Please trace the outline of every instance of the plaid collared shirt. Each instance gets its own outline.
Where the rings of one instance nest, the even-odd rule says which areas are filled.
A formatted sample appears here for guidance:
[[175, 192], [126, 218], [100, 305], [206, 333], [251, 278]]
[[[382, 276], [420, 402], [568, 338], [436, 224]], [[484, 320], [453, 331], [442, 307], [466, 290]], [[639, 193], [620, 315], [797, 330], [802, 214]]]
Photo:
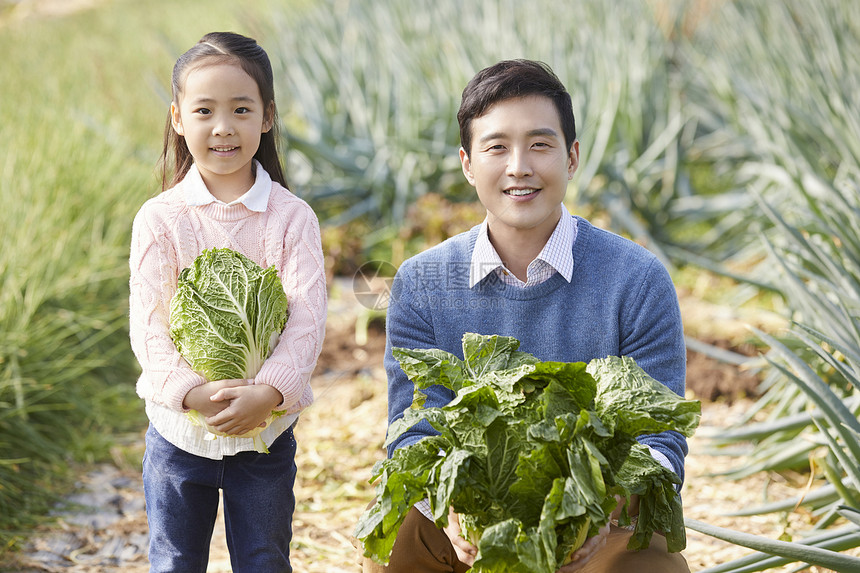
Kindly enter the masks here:
[[569, 214], [565, 207], [563, 213], [551, 236], [539, 254], [527, 267], [527, 280], [523, 282], [507, 269], [489, 239], [486, 218], [481, 226], [472, 256], [470, 269], [469, 286], [471, 288], [492, 273], [496, 273], [504, 284], [524, 288], [535, 286], [549, 279], [557, 272], [570, 282], [573, 271], [573, 258], [572, 249], [576, 239], [577, 231], [576, 219]]

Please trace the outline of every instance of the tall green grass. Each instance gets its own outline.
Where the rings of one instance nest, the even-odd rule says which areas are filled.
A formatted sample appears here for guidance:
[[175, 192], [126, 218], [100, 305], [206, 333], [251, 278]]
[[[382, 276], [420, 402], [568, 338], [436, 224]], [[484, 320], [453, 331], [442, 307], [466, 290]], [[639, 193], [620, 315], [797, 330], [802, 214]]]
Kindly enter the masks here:
[[70, 469], [78, 463], [104, 459], [117, 436], [145, 428], [142, 405], [133, 391], [138, 368], [129, 348], [127, 326], [128, 273], [127, 267], [131, 220], [142, 202], [159, 190], [155, 172], [166, 108], [164, 99], [174, 58], [206, 32], [215, 29], [242, 29], [232, 2], [187, 3], [118, 1], [67, 16], [17, 19], [13, 7], [0, 12], [0, 102], [0, 249], [0, 554], [15, 544], [75, 477]]
[[[115, 429], [128, 431], [135, 414], [130, 402], [134, 372], [127, 350], [125, 328], [127, 308], [123, 291], [126, 273], [123, 267], [130, 203], [118, 190], [132, 196], [147, 183], [147, 173], [129, 162], [138, 163], [123, 142], [112, 141], [108, 115], [99, 118], [81, 81], [98, 80], [86, 59], [93, 56], [83, 39], [64, 33], [58, 22], [49, 22], [35, 34], [28, 24], [4, 28], [0, 37], [0, 50], [9, 57], [3, 65], [2, 100], [11, 103], [0, 110], [0, 137], [5, 149], [0, 167], [0, 226], [3, 230], [0, 252], [0, 505], [0, 542], [6, 547], [29, 528], [33, 515], [42, 511], [60, 485], [70, 478], [66, 464], [103, 455]], [[82, 57], [66, 60], [61, 45]]]
[[[749, 454], [731, 476], [813, 468], [814, 488], [796, 497], [746, 509], [741, 514], [796, 511], [801, 505], [811, 512], [814, 524], [810, 531], [795, 532], [796, 539], [839, 551], [858, 546], [860, 499], [860, 431], [858, 399], [860, 388], [860, 219], [860, 105], [855, 95], [860, 78], [860, 29], [857, 3], [834, 1], [811, 4], [793, 1], [778, 3], [727, 3], [690, 52], [690, 58], [703, 71], [696, 82], [712, 97], [711, 115], [722, 136], [708, 155], [749, 199], [739, 206], [740, 220], [757, 235], [741, 243], [730, 235], [722, 260], [715, 260], [715, 269], [728, 260], [761, 260], [746, 277], [751, 284], [767, 285], [782, 296], [794, 325], [786, 334], [758, 333], [770, 349], [762, 396], [739, 427], [714, 440], [714, 444], [748, 444]], [[767, 542], [721, 532], [711, 532], [694, 523], [694, 528], [761, 551], [748, 557], [707, 570], [714, 573], [764, 570], [782, 564], [805, 560]], [[860, 570], [860, 560], [851, 563], [824, 562], [807, 560], [842, 571]], [[761, 22], [759, 35], [743, 32], [749, 21]]]
[[[618, 228], [633, 234], [658, 251], [689, 211], [674, 215], [674, 204], [691, 193], [686, 150], [697, 131], [681, 105], [684, 80], [674, 60], [676, 43], [666, 37], [684, 12], [673, 3], [626, 0], [620, 3], [578, 2], [560, 7], [552, 1], [522, 2], [508, 1], [467, 3], [421, 0], [413, 2], [320, 2], [300, 17], [276, 8], [272, 17], [259, 25], [277, 63], [281, 92], [289, 95], [289, 157], [292, 177], [328, 222], [339, 223], [363, 216], [378, 225], [402, 225], [409, 206], [424, 193], [438, 192], [456, 200], [471, 199], [474, 195], [463, 179], [457, 157], [459, 138], [456, 115], [463, 86], [477, 71], [502, 59], [523, 57], [547, 61], [572, 92], [583, 158], [570, 199], [599, 203], [611, 210]], [[367, 240], [388, 240], [385, 234]]]

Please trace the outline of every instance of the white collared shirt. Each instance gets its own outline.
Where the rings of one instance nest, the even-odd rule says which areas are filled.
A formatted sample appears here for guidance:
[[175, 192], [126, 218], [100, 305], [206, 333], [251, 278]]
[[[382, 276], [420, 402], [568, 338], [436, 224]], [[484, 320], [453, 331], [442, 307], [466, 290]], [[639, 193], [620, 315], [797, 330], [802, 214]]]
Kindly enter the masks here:
[[183, 186], [185, 201], [190, 206], [202, 206], [214, 203], [225, 205], [231, 205], [242, 204], [250, 210], [257, 212], [266, 212], [272, 185], [271, 177], [258, 161], [254, 159], [255, 175], [255, 182], [247, 192], [237, 199], [228, 204], [215, 198], [207, 188], [195, 164], [191, 166], [183, 181]]
[[527, 281], [523, 282], [507, 269], [489, 239], [487, 222], [485, 218], [480, 228], [471, 260], [469, 282], [469, 288], [473, 287], [487, 276], [495, 272], [505, 284], [523, 288], [537, 285], [547, 280], [556, 272], [562, 275], [569, 283], [572, 279], [573, 267], [573, 247], [577, 234], [577, 222], [562, 205], [562, 215], [552, 234], [537, 257], [527, 267]]

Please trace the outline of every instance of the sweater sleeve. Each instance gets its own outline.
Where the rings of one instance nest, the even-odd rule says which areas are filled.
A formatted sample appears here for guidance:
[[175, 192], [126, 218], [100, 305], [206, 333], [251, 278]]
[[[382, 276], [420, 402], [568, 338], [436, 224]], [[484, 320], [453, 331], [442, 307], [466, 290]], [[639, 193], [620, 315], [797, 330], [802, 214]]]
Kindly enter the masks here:
[[[631, 357], [653, 378], [661, 382], [681, 397], [685, 395], [686, 355], [682, 322], [675, 287], [665, 267], [654, 257], [643, 274], [635, 277], [639, 283], [622, 318], [622, 329], [620, 333], [620, 354]], [[663, 433], [640, 436], [639, 441], [663, 455], [683, 482], [684, 476], [684, 459], [688, 451], [686, 439], [678, 432], [668, 431]]]
[[130, 340], [132, 349], [143, 370], [137, 384], [137, 392], [143, 398], [166, 406], [174, 410], [183, 411], [183, 400], [189, 390], [206, 382], [205, 378], [193, 371], [179, 353], [169, 334], [169, 303], [176, 289], [178, 277], [178, 264], [176, 254], [153, 210], [145, 205], [134, 219], [129, 261], [130, 269]]
[[[429, 295], [419, 288], [419, 273], [414, 271], [413, 259], [404, 263], [398, 271], [393, 282], [389, 306], [386, 317], [386, 343], [384, 363], [388, 381], [388, 422], [390, 428], [391, 423], [403, 416], [405, 410], [411, 407], [415, 390], [414, 384], [409, 380], [392, 353], [392, 348], [434, 348], [438, 347], [431, 316], [429, 312]], [[421, 421], [398, 437], [387, 449], [390, 457], [397, 448], [413, 444], [427, 436], [439, 434], [427, 421]], [[440, 407], [446, 405], [453, 399], [454, 393], [439, 384], [421, 391], [427, 395], [424, 407]]]
[[313, 402], [310, 379], [322, 347], [327, 309], [326, 280], [319, 225], [316, 215], [307, 204], [301, 201], [295, 201], [296, 209], [291, 212], [286, 231], [279, 244], [281, 251], [278, 272], [289, 301], [289, 318], [276, 346], [255, 377], [254, 382], [268, 384], [280, 391], [284, 399], [279, 409], [291, 413], [299, 411]]

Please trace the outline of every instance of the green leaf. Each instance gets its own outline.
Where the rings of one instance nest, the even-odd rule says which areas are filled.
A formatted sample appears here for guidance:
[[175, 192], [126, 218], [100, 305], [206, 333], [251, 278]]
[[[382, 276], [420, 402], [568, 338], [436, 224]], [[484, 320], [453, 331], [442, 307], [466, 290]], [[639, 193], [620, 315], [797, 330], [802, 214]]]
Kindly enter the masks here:
[[433, 508], [434, 512], [434, 521], [447, 523], [448, 510], [451, 506], [453, 498], [465, 487], [473, 481], [472, 467], [469, 463], [473, 457], [472, 453], [464, 449], [455, 449], [444, 454], [444, 460], [439, 468], [438, 479], [438, 485], [436, 489]]
[[487, 428], [486, 435], [487, 452], [486, 467], [487, 488], [489, 495], [505, 503], [510, 488], [517, 478], [516, 472], [520, 459], [521, 452], [529, 446], [526, 440], [527, 428], [526, 423], [513, 420], [499, 420]]
[[545, 419], [551, 419], [564, 413], [577, 413], [582, 409], [593, 409], [597, 390], [597, 384], [594, 378], [586, 371], [587, 365], [581, 362], [577, 363], [542, 362], [536, 365], [534, 371], [527, 377], [531, 380], [539, 380], [543, 382], [540, 386], [544, 387], [540, 400]]
[[529, 573], [539, 571], [555, 571], [555, 554], [546, 550], [543, 536], [539, 535], [536, 528], [524, 528], [522, 523], [514, 519], [508, 519], [488, 527], [478, 544], [479, 552], [472, 570], [476, 572], [495, 573]]
[[416, 349], [412, 350], [400, 348], [393, 348], [392, 354], [408, 377], [412, 381], [416, 388], [427, 388], [436, 384], [440, 384], [457, 392], [466, 378], [466, 373], [462, 361], [452, 354], [438, 349]]
[[464, 360], [472, 378], [477, 379], [484, 375], [499, 371], [511, 370], [524, 365], [537, 363], [535, 357], [527, 353], [516, 351], [521, 343], [515, 338], [495, 335], [491, 336], [484, 336], [473, 333], [464, 333], [462, 341]]
[[666, 536], [668, 551], [673, 552], [681, 551], [686, 545], [686, 539], [681, 499], [673, 487], [681, 481], [673, 472], [665, 468], [651, 456], [647, 447], [637, 443], [633, 445], [628, 457], [616, 476], [618, 483], [623, 486], [632, 494], [640, 496], [640, 503], [637, 524], [628, 546], [629, 550], [638, 550], [648, 547], [654, 530], [662, 532]]
[[384, 445], [388, 446], [417, 423], [423, 420], [427, 420], [432, 426], [440, 431], [446, 427], [446, 413], [438, 409], [425, 409], [411, 408], [404, 411], [404, 415], [400, 418], [394, 421], [389, 427], [387, 436]]
[[419, 501], [426, 496], [425, 486], [436, 467], [444, 461], [439, 455], [439, 441], [435, 436], [421, 441], [410, 447], [397, 449], [391, 458], [379, 462], [374, 468], [374, 476], [381, 478], [376, 488], [376, 501], [373, 506], [364, 512], [360, 518], [353, 535], [362, 540], [365, 555], [380, 563], [386, 563], [389, 557], [398, 531], [410, 509]]
[[517, 469], [517, 479], [510, 487], [509, 496], [512, 500], [509, 510], [513, 516], [527, 523], [537, 523], [547, 493], [551, 490], [556, 479], [568, 475], [569, 471], [565, 450], [561, 444], [556, 442], [537, 444], [526, 454], [521, 455]]
[[590, 362], [587, 369], [598, 381], [598, 392], [595, 408], [603, 421], [613, 420], [620, 430], [635, 436], [645, 433], [654, 433], [672, 429], [688, 437], [692, 435], [699, 423], [701, 412], [701, 405], [699, 401], [682, 399], [664, 385], [653, 379], [638, 366], [632, 358], [611, 356], [604, 359], [597, 359]]

